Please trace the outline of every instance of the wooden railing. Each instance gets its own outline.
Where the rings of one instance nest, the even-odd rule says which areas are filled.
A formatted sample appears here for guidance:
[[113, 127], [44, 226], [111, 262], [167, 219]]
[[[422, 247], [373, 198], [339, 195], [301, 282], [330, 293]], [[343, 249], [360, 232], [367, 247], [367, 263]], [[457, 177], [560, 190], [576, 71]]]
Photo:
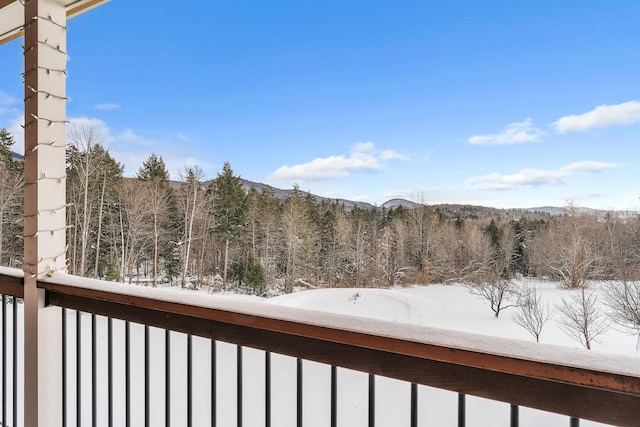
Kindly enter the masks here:
[[[46, 290], [47, 304], [212, 339], [377, 375], [466, 394], [566, 415], [610, 424], [637, 426], [640, 412], [640, 360], [632, 357], [613, 355], [439, 329], [271, 305], [263, 303], [183, 292], [145, 288], [71, 276], [61, 274], [38, 283], [38, 287]], [[20, 286], [19, 274], [7, 275], [4, 269], [0, 274], [0, 292], [19, 294]]]
[[0, 426], [17, 425], [20, 408], [18, 408], [18, 371], [16, 365], [18, 358], [18, 349], [20, 345], [18, 341], [18, 324], [20, 320], [18, 314], [18, 298], [23, 298], [22, 271], [2, 270], [0, 274], [1, 316], [1, 343], [2, 349], [0, 357], [1, 380], [0, 391], [2, 397], [0, 407]]

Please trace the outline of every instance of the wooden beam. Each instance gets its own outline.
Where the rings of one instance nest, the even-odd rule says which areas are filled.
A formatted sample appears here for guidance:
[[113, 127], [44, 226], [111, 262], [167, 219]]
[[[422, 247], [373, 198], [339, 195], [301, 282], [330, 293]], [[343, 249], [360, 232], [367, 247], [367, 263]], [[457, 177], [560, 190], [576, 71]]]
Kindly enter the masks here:
[[67, 19], [69, 19], [95, 8], [111, 0], [79, 0], [74, 2], [67, 5]]
[[15, 3], [18, 1], [16, 0], [0, 0], [0, 9], [2, 9], [8, 6], [13, 3]]
[[[17, 0], [0, 0], [0, 45], [4, 44], [21, 37], [25, 35], [23, 28], [24, 24], [22, 11], [23, 5]], [[111, 0], [65, 0], [61, 2], [65, 5], [67, 19], [70, 19], [110, 1]]]

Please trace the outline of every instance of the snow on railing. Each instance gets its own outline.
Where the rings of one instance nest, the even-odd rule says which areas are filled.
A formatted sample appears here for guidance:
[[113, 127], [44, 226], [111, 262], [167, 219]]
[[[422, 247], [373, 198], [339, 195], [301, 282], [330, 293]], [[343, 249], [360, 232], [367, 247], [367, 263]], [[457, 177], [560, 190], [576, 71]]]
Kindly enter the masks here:
[[[191, 350], [191, 335], [211, 339], [211, 357], [215, 358], [215, 342], [220, 341], [238, 345], [236, 366], [242, 371], [242, 346], [266, 351], [266, 356], [275, 353], [331, 365], [354, 370], [409, 382], [458, 392], [464, 408], [463, 395], [473, 395], [512, 404], [512, 419], [517, 416], [517, 406], [526, 406], [569, 416], [579, 418], [617, 425], [635, 425], [640, 408], [640, 361], [635, 357], [607, 354], [421, 326], [272, 305], [261, 302], [190, 292], [147, 288], [59, 274], [38, 283], [38, 287], [46, 290], [48, 304], [91, 314], [92, 329], [95, 334], [95, 315], [124, 321], [129, 334], [129, 321], [144, 325], [145, 354], [148, 354], [149, 326], [187, 334]], [[14, 279], [0, 270], [0, 284]], [[76, 333], [79, 338], [81, 323], [78, 316]], [[170, 333], [166, 332], [167, 349]], [[240, 394], [236, 402], [243, 402]]]

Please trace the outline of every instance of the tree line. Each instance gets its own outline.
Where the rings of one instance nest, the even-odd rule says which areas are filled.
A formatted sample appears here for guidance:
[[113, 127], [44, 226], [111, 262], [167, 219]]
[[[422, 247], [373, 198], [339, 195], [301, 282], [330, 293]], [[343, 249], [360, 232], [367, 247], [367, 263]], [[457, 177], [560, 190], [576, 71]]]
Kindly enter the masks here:
[[[603, 279], [636, 280], [640, 279], [640, 216], [611, 213], [599, 216], [585, 214], [571, 205], [567, 214], [543, 220], [523, 216], [518, 219], [451, 217], [425, 204], [415, 208], [345, 208], [341, 203], [316, 199], [295, 187], [288, 200], [280, 201], [272, 188], [247, 190], [227, 162], [213, 180], [207, 182], [199, 167], [187, 167], [176, 182], [170, 180], [163, 158], [152, 153], [139, 168], [134, 178], [123, 178], [123, 168], [101, 143], [100, 137], [92, 127], [70, 127], [68, 136], [67, 173], [68, 271], [72, 274], [154, 286], [161, 284], [229, 289], [260, 294], [290, 292], [296, 287], [383, 287], [413, 283], [499, 283], [517, 276], [547, 277], [569, 288], [582, 288], [588, 280]], [[0, 264], [22, 267], [22, 162], [12, 157], [13, 137], [3, 128], [0, 132]]]

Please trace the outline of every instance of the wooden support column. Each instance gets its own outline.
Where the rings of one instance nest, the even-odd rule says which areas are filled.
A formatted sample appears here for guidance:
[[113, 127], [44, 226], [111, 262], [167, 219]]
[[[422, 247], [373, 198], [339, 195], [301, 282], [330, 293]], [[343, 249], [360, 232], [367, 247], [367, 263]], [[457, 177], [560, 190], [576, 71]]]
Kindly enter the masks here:
[[45, 308], [45, 295], [43, 290], [37, 289], [36, 283], [66, 269], [65, 247], [66, 243], [65, 147], [66, 97], [66, 9], [62, 2], [54, 0], [26, 0], [24, 10], [25, 123], [24, 246], [24, 326], [24, 373], [24, 423], [25, 427], [58, 426], [62, 424], [61, 328], [60, 309], [56, 307]]

